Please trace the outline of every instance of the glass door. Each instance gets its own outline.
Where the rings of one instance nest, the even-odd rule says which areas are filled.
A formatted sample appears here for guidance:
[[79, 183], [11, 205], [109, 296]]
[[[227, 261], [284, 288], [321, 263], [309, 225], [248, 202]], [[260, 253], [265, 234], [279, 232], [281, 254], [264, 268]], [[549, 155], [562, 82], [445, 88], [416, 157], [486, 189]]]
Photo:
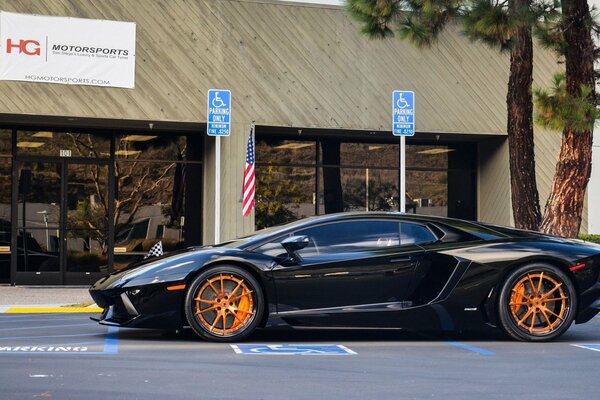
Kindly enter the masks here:
[[109, 220], [109, 166], [105, 163], [75, 163], [65, 159], [64, 168], [64, 189], [65, 193], [63, 209], [64, 217], [63, 232], [64, 244], [62, 265], [66, 272], [64, 284], [88, 284], [107, 274], [108, 254]]
[[16, 271], [15, 282], [23, 284], [61, 284], [60, 270], [61, 206], [61, 183], [62, 167], [60, 162], [45, 162], [23, 161], [18, 163], [18, 187], [16, 245]]
[[71, 160], [72, 159], [26, 159], [18, 162], [17, 239], [16, 275], [14, 280], [18, 284], [89, 284], [107, 273], [106, 267], [108, 263], [109, 211], [109, 162], [92, 162]]

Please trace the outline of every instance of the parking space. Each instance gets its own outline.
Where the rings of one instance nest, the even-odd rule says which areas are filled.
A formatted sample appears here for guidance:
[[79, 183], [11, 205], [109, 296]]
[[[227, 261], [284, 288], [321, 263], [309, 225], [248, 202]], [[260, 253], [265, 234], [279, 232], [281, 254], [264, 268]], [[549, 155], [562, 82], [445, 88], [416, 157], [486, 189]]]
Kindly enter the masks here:
[[108, 328], [88, 319], [91, 314], [2, 314], [0, 318], [0, 385], [3, 399], [59, 398], [64, 399], [102, 399], [169, 398], [236, 399], [240, 398], [289, 399], [328, 398], [361, 399], [373, 397], [388, 398], [506, 398], [523, 397], [534, 399], [596, 398], [600, 388], [596, 369], [600, 363], [600, 316], [586, 324], [572, 327], [559, 341], [539, 344], [513, 342], [496, 333], [474, 334], [415, 333], [389, 330], [268, 330], [259, 332], [246, 343], [227, 344], [202, 342], [187, 330], [182, 333]]

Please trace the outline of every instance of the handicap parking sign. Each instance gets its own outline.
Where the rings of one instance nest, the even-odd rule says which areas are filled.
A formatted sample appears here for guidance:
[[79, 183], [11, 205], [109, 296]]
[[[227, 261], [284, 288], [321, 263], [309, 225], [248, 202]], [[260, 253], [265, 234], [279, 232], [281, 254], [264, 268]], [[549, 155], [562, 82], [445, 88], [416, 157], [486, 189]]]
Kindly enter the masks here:
[[415, 109], [414, 92], [412, 91], [393, 91], [392, 97], [393, 119], [393, 134], [396, 136], [413, 136], [415, 132], [414, 126], [415, 122], [414, 107]]
[[312, 344], [308, 345], [304, 344], [277, 344], [273, 345], [263, 344], [240, 344], [236, 345], [230, 345], [236, 354], [286, 355], [355, 355], [357, 353], [342, 345], [332, 345]]
[[207, 135], [212, 136], [230, 136], [231, 114], [231, 93], [229, 90], [215, 89], [211, 89], [208, 91], [207, 102]]

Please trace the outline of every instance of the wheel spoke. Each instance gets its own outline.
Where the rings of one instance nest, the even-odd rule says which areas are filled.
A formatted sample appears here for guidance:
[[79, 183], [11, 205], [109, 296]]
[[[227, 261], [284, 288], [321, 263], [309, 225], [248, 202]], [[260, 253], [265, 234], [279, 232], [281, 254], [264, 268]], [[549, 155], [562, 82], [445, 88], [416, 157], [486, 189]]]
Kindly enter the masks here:
[[537, 290], [537, 294], [539, 294], [541, 293], [543, 278], [543, 272], [541, 272], [539, 278], [539, 280]]
[[200, 315], [206, 312], [208, 312], [216, 310], [219, 307], [216, 305], [213, 306], [205, 309], [200, 309], [195, 313], [198, 315]]
[[242, 297], [250, 295], [253, 291], [252, 290], [248, 290], [248, 291], [244, 293], [243, 291], [241, 295], [240, 295], [230, 298], [230, 301], [236, 301], [242, 298]]
[[553, 311], [546, 307], [544, 307], [545, 310], [554, 316], [562, 321], [563, 321], [563, 318], [557, 314], [553, 312]]
[[223, 335], [227, 334], [226, 333], [227, 328], [226, 325], [226, 314], [223, 310], [222, 315], [222, 321], [223, 327], [222, 325]]
[[514, 306], [517, 305], [521, 306], [524, 305], [528, 305], [529, 303], [529, 301], [525, 301], [523, 302], [513, 302], [509, 303], [510, 306]]
[[229, 294], [229, 296], [233, 296], [242, 285], [244, 281], [242, 280], [240, 280], [237, 285]]
[[557, 290], [562, 286], [562, 283], [557, 283], [554, 288], [549, 291], [542, 296], [541, 300], [545, 300], [546, 298]]
[[225, 293], [224, 288], [224, 280], [222, 274], [219, 275], [220, 280], [221, 290], [220, 294], [224, 294]]
[[561, 300], [566, 300], [569, 298], [567, 297], [557, 297], [559, 298], [548, 299], [544, 299], [543, 301], [544, 305], [546, 303], [548, 303]]
[[527, 318], [533, 311], [533, 308], [529, 308], [527, 312], [525, 314], [517, 323], [519, 325], [523, 325], [523, 323]]
[[533, 280], [531, 276], [531, 274], [528, 274], [527, 278], [528, 278], [530, 286], [530, 290], [532, 295], [535, 293], [534, 289], [534, 285]]
[[553, 324], [550, 320], [544, 308], [540, 308], [540, 311], [547, 323], [549, 328], [552, 330], [553, 330]]
[[537, 317], [537, 314], [534, 308], [531, 308], [534, 310], [532, 315], [530, 327], [529, 329], [530, 333], [532, 333], [534, 328], [535, 321]]
[[218, 295], [219, 293], [218, 289], [214, 286], [211, 280], [207, 281], [209, 286], [210, 286], [213, 291], [214, 291], [215, 295]]
[[194, 300], [198, 302], [211, 304], [215, 304], [218, 302], [214, 300], [203, 299], [199, 297], [194, 299]]
[[214, 328], [215, 328], [219, 318], [219, 317], [218, 313], [214, 320], [212, 324], [209, 329], [210, 332], [212, 332]]

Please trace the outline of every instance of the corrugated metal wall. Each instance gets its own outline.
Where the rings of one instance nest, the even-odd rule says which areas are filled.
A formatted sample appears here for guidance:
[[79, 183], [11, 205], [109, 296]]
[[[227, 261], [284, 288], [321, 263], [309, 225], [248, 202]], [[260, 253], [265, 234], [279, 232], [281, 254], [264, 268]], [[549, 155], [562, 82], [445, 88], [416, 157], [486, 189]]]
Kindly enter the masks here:
[[[16, 82], [0, 82], [0, 112], [126, 119], [203, 122], [206, 118], [206, 91], [210, 88], [230, 88], [233, 94], [233, 136], [222, 140], [223, 184], [221, 220], [223, 240], [253, 230], [253, 218], [241, 218], [240, 190], [246, 137], [251, 120], [262, 125], [383, 130], [390, 130], [390, 97], [393, 89], [415, 90], [417, 132], [450, 132], [506, 135], [505, 95], [508, 72], [508, 56], [470, 42], [454, 28], [429, 50], [420, 50], [398, 40], [372, 41], [358, 35], [359, 28], [340, 8], [279, 3], [275, 1], [225, 0], [0, 0], [0, 9], [15, 12], [129, 21], [137, 22], [136, 79], [135, 90]], [[503, 146], [482, 145], [481, 160], [479, 210], [481, 219], [498, 223], [510, 223], [507, 154]], [[537, 133], [540, 191], [544, 203], [557, 152], [557, 135]], [[213, 139], [207, 139], [205, 178], [205, 241], [212, 241]], [[557, 68], [553, 55], [536, 48], [535, 77], [537, 84], [547, 83]]]

